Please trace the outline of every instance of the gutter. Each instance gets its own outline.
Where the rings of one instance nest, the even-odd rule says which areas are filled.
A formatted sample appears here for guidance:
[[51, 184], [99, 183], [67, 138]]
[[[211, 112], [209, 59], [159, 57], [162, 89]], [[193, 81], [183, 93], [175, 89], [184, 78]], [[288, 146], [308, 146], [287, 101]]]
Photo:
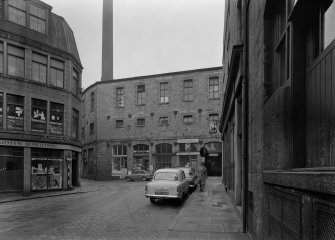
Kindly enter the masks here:
[[244, 28], [243, 31], [243, 47], [244, 45], [243, 54], [243, 62], [242, 79], [243, 77], [242, 84], [242, 187], [243, 191], [242, 196], [242, 212], [243, 228], [242, 230], [244, 233], [247, 232], [248, 206], [248, 78], [249, 70], [248, 61], [249, 41], [248, 43], [249, 35], [249, 0], [244, 0], [243, 3], [244, 7], [243, 8], [243, 18], [244, 16], [243, 23]]

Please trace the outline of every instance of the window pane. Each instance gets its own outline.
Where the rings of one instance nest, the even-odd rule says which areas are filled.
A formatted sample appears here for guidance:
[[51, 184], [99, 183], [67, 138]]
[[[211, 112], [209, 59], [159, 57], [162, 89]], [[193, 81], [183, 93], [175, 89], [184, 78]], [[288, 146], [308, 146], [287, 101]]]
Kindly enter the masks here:
[[51, 135], [52, 134], [56, 134], [61, 135], [63, 134], [63, 121], [64, 109], [64, 105], [50, 102], [50, 107], [50, 127], [49, 125]]
[[24, 125], [24, 97], [15, 95], [12, 95], [8, 94], [7, 97], [7, 129], [12, 130], [16, 130], [23, 131]]
[[3, 93], [0, 93], [0, 129], [3, 129]]
[[335, 2], [333, 1], [326, 11], [324, 17], [324, 22], [325, 20], [324, 27], [324, 48], [326, 48], [335, 38]]
[[46, 133], [46, 129], [47, 109], [47, 101], [36, 99], [32, 99], [32, 103], [31, 114], [32, 118], [31, 123], [31, 130], [34, 132]]

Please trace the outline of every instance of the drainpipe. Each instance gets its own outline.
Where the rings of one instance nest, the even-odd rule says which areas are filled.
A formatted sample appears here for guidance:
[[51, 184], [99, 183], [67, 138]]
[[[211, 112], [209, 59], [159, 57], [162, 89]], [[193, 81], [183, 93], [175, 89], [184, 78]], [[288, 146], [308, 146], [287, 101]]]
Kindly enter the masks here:
[[243, 15], [244, 19], [243, 20], [243, 43], [244, 47], [243, 54], [243, 70], [242, 77], [243, 75], [242, 86], [242, 152], [243, 156], [242, 167], [242, 180], [243, 196], [242, 203], [243, 231], [244, 233], [247, 232], [247, 226], [248, 210], [247, 212], [248, 204], [248, 47], [249, 49], [248, 42], [248, 29], [249, 23], [248, 19], [249, 11], [249, 0], [244, 0]]

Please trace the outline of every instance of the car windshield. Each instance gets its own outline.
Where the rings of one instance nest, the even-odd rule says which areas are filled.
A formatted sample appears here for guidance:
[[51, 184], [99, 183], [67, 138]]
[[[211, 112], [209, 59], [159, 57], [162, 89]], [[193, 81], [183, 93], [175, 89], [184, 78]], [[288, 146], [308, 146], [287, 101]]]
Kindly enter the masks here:
[[185, 171], [184, 169], [184, 172], [186, 177], [190, 177], [193, 176], [193, 171], [191, 170], [186, 169]]
[[157, 174], [156, 172], [154, 179], [157, 180], [167, 180], [174, 181], [178, 180], [178, 175], [177, 173], [169, 172], [158, 172]]

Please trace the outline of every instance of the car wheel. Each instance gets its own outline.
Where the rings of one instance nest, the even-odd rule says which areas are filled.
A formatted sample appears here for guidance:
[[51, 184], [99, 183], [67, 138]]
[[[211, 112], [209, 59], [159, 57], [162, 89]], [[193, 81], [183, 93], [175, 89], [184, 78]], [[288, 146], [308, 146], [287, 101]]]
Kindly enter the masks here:
[[155, 198], [150, 198], [150, 202], [153, 204], [155, 204], [155, 200], [156, 202]]
[[126, 177], [126, 181], [129, 182], [130, 182], [130, 178], [128, 177]]
[[142, 177], [142, 181], [146, 181], [147, 180], [146, 177]]

